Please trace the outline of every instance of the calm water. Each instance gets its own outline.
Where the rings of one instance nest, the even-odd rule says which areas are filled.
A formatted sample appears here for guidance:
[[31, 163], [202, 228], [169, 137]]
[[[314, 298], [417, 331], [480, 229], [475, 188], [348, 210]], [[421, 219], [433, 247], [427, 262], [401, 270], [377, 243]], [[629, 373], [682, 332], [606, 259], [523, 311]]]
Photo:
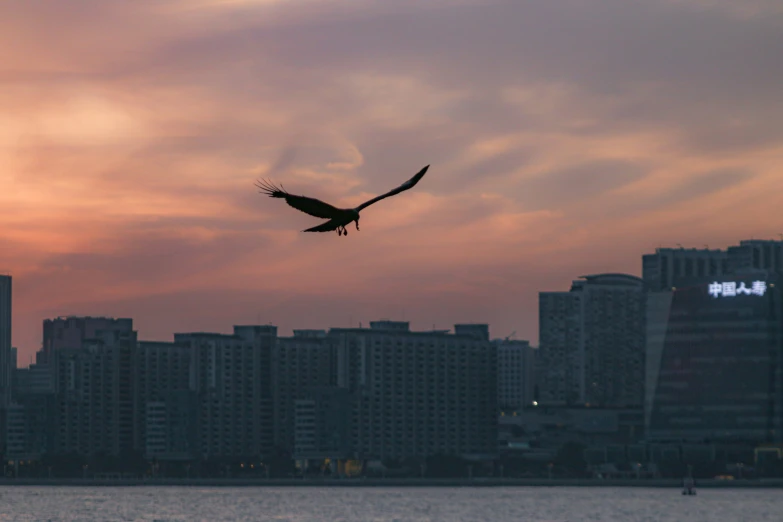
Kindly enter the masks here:
[[113, 488], [49, 487], [0, 487], [0, 521], [281, 521], [300, 522], [323, 521], [364, 522], [454, 522], [611, 521], [634, 522], [646, 521], [711, 522], [723, 520], [760, 522], [765, 521], [780, 522], [783, 512], [783, 491], [771, 489], [701, 489], [696, 497], [683, 497], [677, 489], [606, 488], [329, 488], [254, 488], [142, 487]]

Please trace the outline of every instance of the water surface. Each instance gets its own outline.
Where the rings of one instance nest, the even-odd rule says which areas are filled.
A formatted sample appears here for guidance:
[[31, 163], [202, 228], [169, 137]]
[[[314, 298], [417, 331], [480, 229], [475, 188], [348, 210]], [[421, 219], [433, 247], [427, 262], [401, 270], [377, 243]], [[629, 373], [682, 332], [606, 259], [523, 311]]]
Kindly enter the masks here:
[[702, 489], [693, 497], [682, 496], [679, 490], [670, 488], [514, 487], [470, 488], [412, 487], [408, 488], [292, 487], [39, 487], [0, 487], [0, 521], [63, 521], [96, 522], [119, 521], [276, 521], [299, 522], [331, 521], [352, 522], [540, 522], [611, 521], [634, 522], [710, 522], [725, 520], [762, 522], [783, 520], [783, 491], [776, 489]]

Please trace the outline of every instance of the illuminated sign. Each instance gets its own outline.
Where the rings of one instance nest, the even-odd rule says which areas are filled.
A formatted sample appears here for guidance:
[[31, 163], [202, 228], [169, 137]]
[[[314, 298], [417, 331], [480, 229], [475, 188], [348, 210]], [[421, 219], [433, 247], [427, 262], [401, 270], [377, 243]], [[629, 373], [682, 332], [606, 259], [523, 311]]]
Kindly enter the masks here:
[[750, 287], [747, 287], [744, 282], [713, 282], [708, 285], [708, 293], [715, 298], [722, 297], [732, 297], [740, 295], [748, 295], [763, 296], [767, 289], [767, 284], [763, 281], [753, 281]]

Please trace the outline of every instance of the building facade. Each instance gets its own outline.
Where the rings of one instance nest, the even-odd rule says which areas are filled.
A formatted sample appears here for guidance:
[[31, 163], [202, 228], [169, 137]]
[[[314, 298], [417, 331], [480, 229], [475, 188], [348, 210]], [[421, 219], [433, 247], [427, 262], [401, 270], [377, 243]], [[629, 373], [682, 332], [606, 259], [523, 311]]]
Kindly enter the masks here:
[[[0, 411], [10, 406], [12, 382], [12, 366], [11, 362], [12, 342], [12, 280], [11, 276], [5, 275], [0, 275]], [[13, 366], [15, 368], [15, 360]]]
[[55, 401], [54, 374], [49, 366], [34, 364], [27, 368], [15, 369], [15, 381], [13, 401], [8, 411], [8, 438], [6, 456], [11, 460], [35, 460], [46, 454], [53, 445], [53, 439], [55, 431]]
[[642, 262], [642, 277], [648, 290], [653, 291], [659, 291], [668, 290], [679, 285], [683, 280], [687, 280], [697, 277], [719, 277], [730, 271], [727, 251], [718, 249], [674, 248], [659, 248], [652, 254], [643, 255]]
[[652, 254], [643, 255], [642, 270], [645, 284], [650, 291], [659, 291], [670, 290], [695, 279], [722, 278], [739, 270], [757, 269], [776, 274], [783, 274], [783, 241], [769, 240], [742, 240], [739, 245], [731, 246], [724, 250], [717, 249], [675, 248], [659, 248]]
[[115, 331], [120, 332], [129, 332], [133, 330], [133, 320], [128, 318], [88, 317], [67, 316], [44, 320], [43, 327], [43, 343], [42, 348], [36, 355], [37, 362], [44, 364], [52, 359], [54, 351], [67, 348], [80, 349], [84, 344], [85, 340], [95, 339], [99, 336], [99, 332]]
[[522, 340], [499, 339], [492, 341], [497, 350], [498, 407], [501, 411], [522, 409], [531, 406], [533, 401], [535, 366], [535, 351], [530, 345], [528, 341]]
[[136, 447], [147, 459], [168, 460], [187, 460], [192, 459], [196, 444], [194, 435], [197, 431], [195, 409], [195, 394], [190, 390], [191, 360], [191, 351], [189, 347], [177, 343], [140, 341], [134, 354], [133, 375], [134, 411], [134, 442]]
[[429, 456], [438, 454], [455, 455], [495, 455], [497, 447], [497, 351], [489, 341], [474, 333], [481, 329], [474, 326], [454, 329], [472, 333], [458, 335], [439, 332], [411, 332], [407, 322], [379, 321], [371, 323], [370, 328], [333, 328], [329, 333], [337, 346], [337, 385], [346, 388], [354, 395], [353, 430], [353, 449], [356, 458], [371, 460]]
[[584, 384], [584, 343], [583, 304], [584, 294], [575, 292], [540, 292], [539, 297], [539, 334], [540, 338], [539, 357], [536, 374], [536, 381], [539, 387], [540, 403], [544, 405], [562, 405], [581, 404], [585, 403]]
[[584, 405], [602, 407], [642, 407], [644, 392], [645, 334], [645, 292], [642, 278], [625, 274], [598, 274], [584, 277], [573, 282], [570, 292], [542, 292], [539, 297], [540, 331], [540, 390], [542, 405]]
[[175, 333], [175, 343], [186, 346], [191, 354], [190, 377], [190, 389], [195, 397], [195, 453], [199, 459], [249, 459], [264, 458], [272, 449], [272, 403], [270, 393], [271, 353], [276, 340], [277, 330], [275, 326], [235, 326], [233, 335], [213, 333]]
[[648, 438], [659, 441], [745, 443], [778, 443], [782, 441], [783, 403], [783, 347], [780, 278], [763, 270], [740, 270], [728, 277], [695, 279], [672, 290], [651, 293], [648, 299], [648, 319], [645, 421]]
[[309, 399], [312, 387], [321, 388], [336, 385], [336, 352], [333, 339], [326, 336], [326, 332], [302, 331], [295, 331], [293, 337], [278, 337], [273, 353], [273, 386], [274, 404], [275, 448], [292, 455], [295, 451], [296, 439], [295, 427], [296, 423], [297, 401]]
[[94, 456], [131, 457], [134, 449], [134, 417], [132, 385], [132, 359], [138, 338], [130, 323], [128, 329], [93, 330], [91, 338], [85, 338], [79, 347], [70, 346], [56, 349], [50, 355], [53, 361], [55, 398], [54, 413], [55, 428], [49, 450], [56, 455], [76, 454]]
[[316, 387], [310, 386], [303, 399], [299, 399], [295, 402], [294, 443], [293, 457], [298, 461], [307, 460], [330, 460], [335, 461], [351, 459], [354, 455], [353, 438], [355, 420], [353, 416], [354, 410], [354, 396], [348, 389], [335, 386], [324, 386]]

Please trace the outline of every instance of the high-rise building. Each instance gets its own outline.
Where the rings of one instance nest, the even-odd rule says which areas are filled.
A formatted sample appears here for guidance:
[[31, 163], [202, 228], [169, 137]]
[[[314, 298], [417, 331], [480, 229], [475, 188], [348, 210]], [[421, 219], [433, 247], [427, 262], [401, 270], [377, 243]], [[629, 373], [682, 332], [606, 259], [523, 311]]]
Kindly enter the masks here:
[[540, 387], [541, 403], [549, 405], [581, 405], [603, 407], [642, 407], [644, 391], [645, 333], [645, 293], [642, 279], [628, 274], [601, 274], [587, 276], [573, 282], [570, 292], [543, 292], [539, 294], [540, 336], [539, 358], [541, 374], [537, 376]]
[[134, 448], [134, 421], [132, 379], [132, 357], [137, 345], [137, 336], [130, 321], [127, 329], [112, 329], [91, 331], [92, 337], [83, 339], [80, 346], [69, 345], [50, 352], [50, 357], [53, 361], [56, 400], [55, 409], [55, 427], [52, 452], [61, 455], [75, 452], [81, 455], [108, 455], [131, 459]]
[[498, 394], [498, 406], [501, 411], [521, 409], [532, 405], [534, 388], [534, 371], [535, 365], [534, 350], [526, 340], [497, 339], [493, 341], [497, 350], [497, 372]]
[[139, 341], [134, 358], [133, 370], [134, 413], [134, 444], [147, 459], [168, 460], [188, 460], [192, 458], [196, 444], [193, 436], [196, 432], [195, 396], [190, 389], [191, 350], [186, 346], [175, 343]]
[[676, 248], [658, 248], [654, 254], [645, 254], [642, 259], [643, 279], [649, 291], [672, 290], [695, 279], [718, 278], [734, 273], [738, 270], [753, 269], [765, 270], [770, 273], [783, 274], [783, 241], [771, 240], [742, 240], [739, 245], [730, 246], [725, 250], [716, 249]]
[[307, 399], [313, 387], [326, 387], [336, 384], [336, 355], [333, 339], [326, 337], [326, 331], [321, 335], [314, 332], [296, 330], [293, 337], [279, 337], [273, 353], [274, 424], [275, 428], [275, 445], [277, 449], [293, 454], [295, 446], [296, 401]]
[[647, 308], [647, 343], [645, 421], [648, 437], [654, 440], [780, 442], [783, 399], [783, 345], [781, 340], [780, 279], [783, 274], [783, 240], [745, 240], [724, 250], [662, 249], [643, 257], [644, 278], [649, 290]]
[[668, 290], [679, 285], [682, 281], [697, 277], [717, 277], [729, 271], [728, 255], [726, 251], [717, 249], [675, 248], [657, 248], [654, 254], [643, 255], [642, 264], [642, 277], [648, 290], [653, 291]]
[[9, 361], [8, 365], [9, 377], [9, 396], [8, 400], [9, 406], [12, 404], [17, 393], [17, 366], [18, 352], [16, 347], [12, 347], [9, 354]]
[[20, 368], [15, 371], [15, 385], [13, 402], [8, 411], [7, 443], [5, 456], [11, 461], [36, 460], [54, 448], [54, 440], [56, 431], [55, 416], [54, 374], [47, 366], [33, 364], [28, 368]]
[[92, 317], [83, 317], [70, 316], [44, 320], [43, 325], [43, 348], [37, 355], [37, 362], [42, 363], [49, 361], [56, 350], [67, 348], [81, 348], [85, 340], [97, 338], [99, 332], [115, 331], [122, 332], [132, 332], [132, 319], [124, 318]]
[[489, 341], [489, 325], [481, 323], [471, 323], [469, 324], [459, 324], [455, 325], [455, 334], [469, 336], [484, 341]]
[[272, 404], [270, 394], [271, 353], [275, 343], [277, 330], [275, 326], [236, 326], [232, 335], [213, 333], [175, 333], [175, 343], [185, 345], [191, 351], [191, 390], [196, 397], [197, 432], [195, 436], [197, 455], [203, 459], [263, 458], [272, 450]]
[[454, 329], [468, 334], [450, 334], [442, 332], [411, 332], [407, 322], [379, 321], [370, 323], [370, 328], [332, 328], [328, 335], [334, 339], [337, 352], [337, 386], [347, 388], [353, 395], [354, 412], [352, 416], [353, 450], [357, 458], [368, 459], [423, 457], [439, 454], [493, 456], [497, 450], [497, 351], [491, 343], [475, 334], [480, 328], [459, 325]]
[[649, 440], [755, 444], [783, 442], [783, 298], [781, 277], [754, 266], [720, 277], [695, 278], [671, 290], [650, 293], [648, 297], [648, 318], [645, 415], [646, 430]]
[[540, 341], [536, 380], [539, 387], [540, 401], [541, 405], [568, 405], [585, 404], [584, 384], [584, 365], [583, 304], [584, 294], [575, 292], [540, 292], [539, 297], [539, 331]]
[[47, 365], [37, 364], [31, 364], [28, 368], [16, 368], [16, 389], [17, 395], [34, 394], [52, 394], [55, 392], [54, 383], [54, 374]]
[[12, 339], [11, 335], [12, 325], [12, 280], [11, 276], [5, 275], [0, 275], [0, 410], [5, 409], [10, 403], [12, 382], [11, 347]]
[[323, 461], [327, 459], [334, 461], [347, 460], [353, 458], [354, 395], [347, 389], [334, 386], [307, 386], [304, 398], [295, 400], [294, 447], [293, 456], [297, 461], [308, 460]]
[[783, 241], [775, 240], [742, 240], [738, 246], [730, 246], [727, 250], [727, 254], [729, 261], [729, 271], [733, 273], [739, 270], [746, 270], [750, 269], [763, 270], [773, 274], [783, 274]]

